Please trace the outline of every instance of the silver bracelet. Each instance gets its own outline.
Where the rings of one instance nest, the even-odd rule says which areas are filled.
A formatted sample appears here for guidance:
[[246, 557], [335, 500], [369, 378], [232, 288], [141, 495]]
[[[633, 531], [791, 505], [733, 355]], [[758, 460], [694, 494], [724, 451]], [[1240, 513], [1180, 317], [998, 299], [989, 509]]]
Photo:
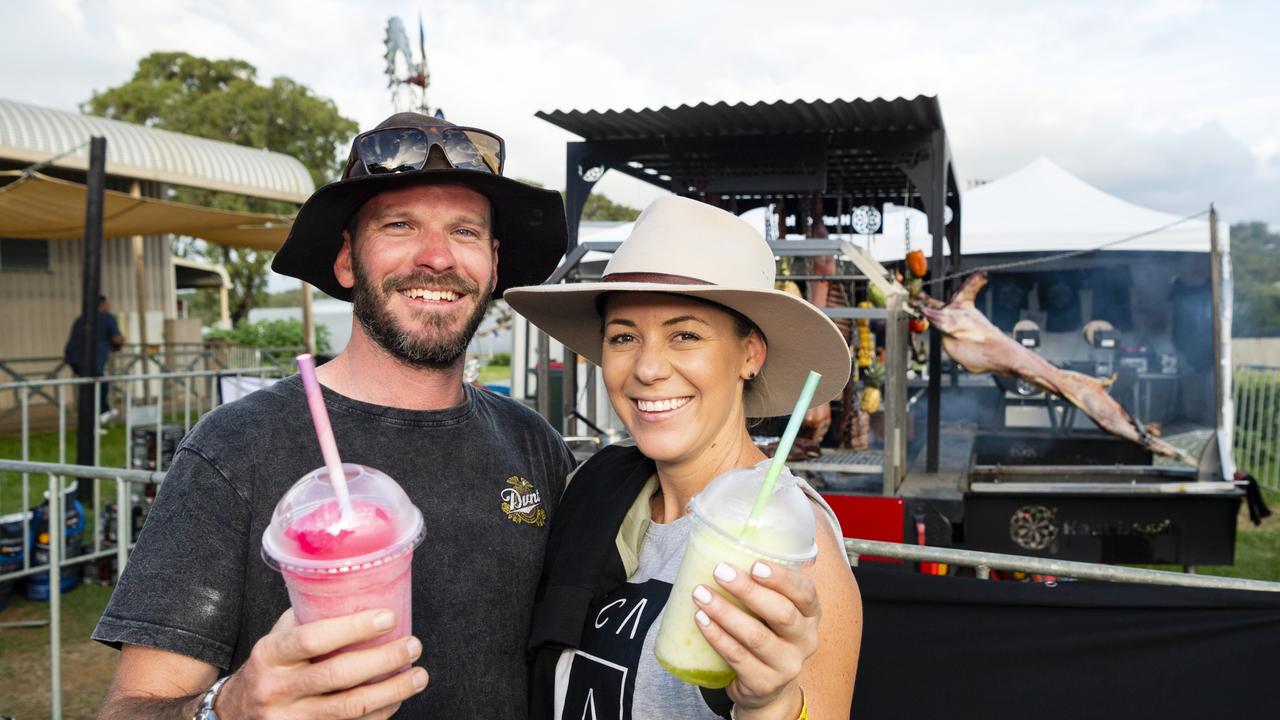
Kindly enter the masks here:
[[213, 707], [220, 691], [225, 683], [230, 679], [230, 675], [221, 678], [214, 683], [204, 695], [194, 717], [194, 720], [220, 720]]

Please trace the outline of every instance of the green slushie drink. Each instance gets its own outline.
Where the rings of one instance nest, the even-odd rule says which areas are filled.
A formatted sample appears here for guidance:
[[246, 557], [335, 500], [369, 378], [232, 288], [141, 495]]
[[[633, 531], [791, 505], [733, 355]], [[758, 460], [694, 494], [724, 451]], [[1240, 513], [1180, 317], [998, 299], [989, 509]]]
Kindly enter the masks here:
[[741, 604], [718, 585], [713, 571], [720, 562], [728, 562], [743, 572], [750, 572], [751, 565], [760, 558], [787, 567], [800, 567], [813, 561], [817, 553], [813, 508], [794, 476], [784, 469], [763, 509], [749, 528], [747, 522], [766, 475], [768, 464], [767, 460], [754, 467], [736, 469], [718, 477], [691, 500], [689, 509], [693, 525], [682, 563], [665, 610], [654, 648], [657, 661], [681, 681], [707, 688], [723, 688], [733, 681], [736, 674], [705, 640], [693, 616], [698, 609], [691, 595], [700, 583], [742, 608]]

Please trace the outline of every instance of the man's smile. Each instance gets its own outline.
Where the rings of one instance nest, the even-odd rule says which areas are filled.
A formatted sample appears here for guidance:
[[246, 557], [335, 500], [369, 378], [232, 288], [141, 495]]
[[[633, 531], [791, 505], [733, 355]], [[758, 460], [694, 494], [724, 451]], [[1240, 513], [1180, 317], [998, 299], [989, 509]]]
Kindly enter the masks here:
[[462, 297], [459, 293], [448, 290], [433, 290], [425, 288], [408, 288], [397, 291], [403, 296], [418, 301], [437, 303], [454, 303]]

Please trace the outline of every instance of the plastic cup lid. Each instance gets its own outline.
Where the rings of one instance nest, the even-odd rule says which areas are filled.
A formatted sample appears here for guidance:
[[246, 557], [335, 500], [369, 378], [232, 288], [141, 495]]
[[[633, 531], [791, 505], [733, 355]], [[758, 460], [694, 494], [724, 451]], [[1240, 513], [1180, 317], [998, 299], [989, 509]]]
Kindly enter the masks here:
[[343, 528], [337, 523], [341, 516], [327, 468], [322, 467], [307, 474], [291, 487], [277, 504], [262, 540], [262, 554], [267, 563], [277, 569], [287, 569], [292, 572], [337, 573], [377, 566], [413, 550], [426, 535], [422, 515], [395, 481], [380, 471], [361, 465], [344, 463], [343, 467], [353, 504], [358, 509], [356, 527]]
[[726, 539], [766, 558], [800, 565], [815, 558], [818, 552], [813, 506], [799, 485], [800, 481], [785, 468], [781, 474], [769, 501], [751, 531], [744, 533], [746, 523], [770, 463], [766, 460], [752, 467], [734, 469], [719, 476], [690, 501], [690, 509], [697, 518], [711, 527]]

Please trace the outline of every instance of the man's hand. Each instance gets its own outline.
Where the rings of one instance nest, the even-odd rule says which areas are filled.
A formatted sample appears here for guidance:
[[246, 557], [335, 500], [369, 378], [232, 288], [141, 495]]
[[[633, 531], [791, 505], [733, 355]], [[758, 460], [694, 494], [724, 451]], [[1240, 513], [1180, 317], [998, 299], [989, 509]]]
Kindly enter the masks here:
[[[373, 610], [298, 626], [292, 610], [285, 612], [270, 633], [256, 643], [247, 662], [225, 683], [214, 709], [226, 720], [313, 718], [317, 720], [384, 719], [394, 713], [402, 701], [423, 690], [428, 682], [427, 672], [419, 667], [397, 672], [420, 657], [422, 645], [415, 637], [396, 640], [371, 648], [344, 652], [314, 663], [314, 659], [353, 644], [376, 639], [395, 627], [395, 615], [387, 610]], [[389, 673], [397, 673], [372, 685], [361, 684]]]
[[[373, 610], [299, 626], [291, 610], [284, 613], [271, 632], [259, 640], [245, 664], [225, 683], [214, 707], [223, 720], [292, 719], [298, 718], [383, 720], [395, 712], [401, 702], [427, 687], [427, 672], [421, 668], [401, 669], [416, 660], [422, 651], [419, 640], [409, 637], [372, 648], [341, 653], [317, 662], [311, 660], [356, 643], [377, 639], [395, 627], [395, 614], [385, 610]], [[99, 720], [192, 720], [200, 698], [217, 677], [216, 668], [181, 654], [126, 644], [110, 691], [98, 715]], [[361, 683], [391, 673], [395, 675], [369, 685]]]

